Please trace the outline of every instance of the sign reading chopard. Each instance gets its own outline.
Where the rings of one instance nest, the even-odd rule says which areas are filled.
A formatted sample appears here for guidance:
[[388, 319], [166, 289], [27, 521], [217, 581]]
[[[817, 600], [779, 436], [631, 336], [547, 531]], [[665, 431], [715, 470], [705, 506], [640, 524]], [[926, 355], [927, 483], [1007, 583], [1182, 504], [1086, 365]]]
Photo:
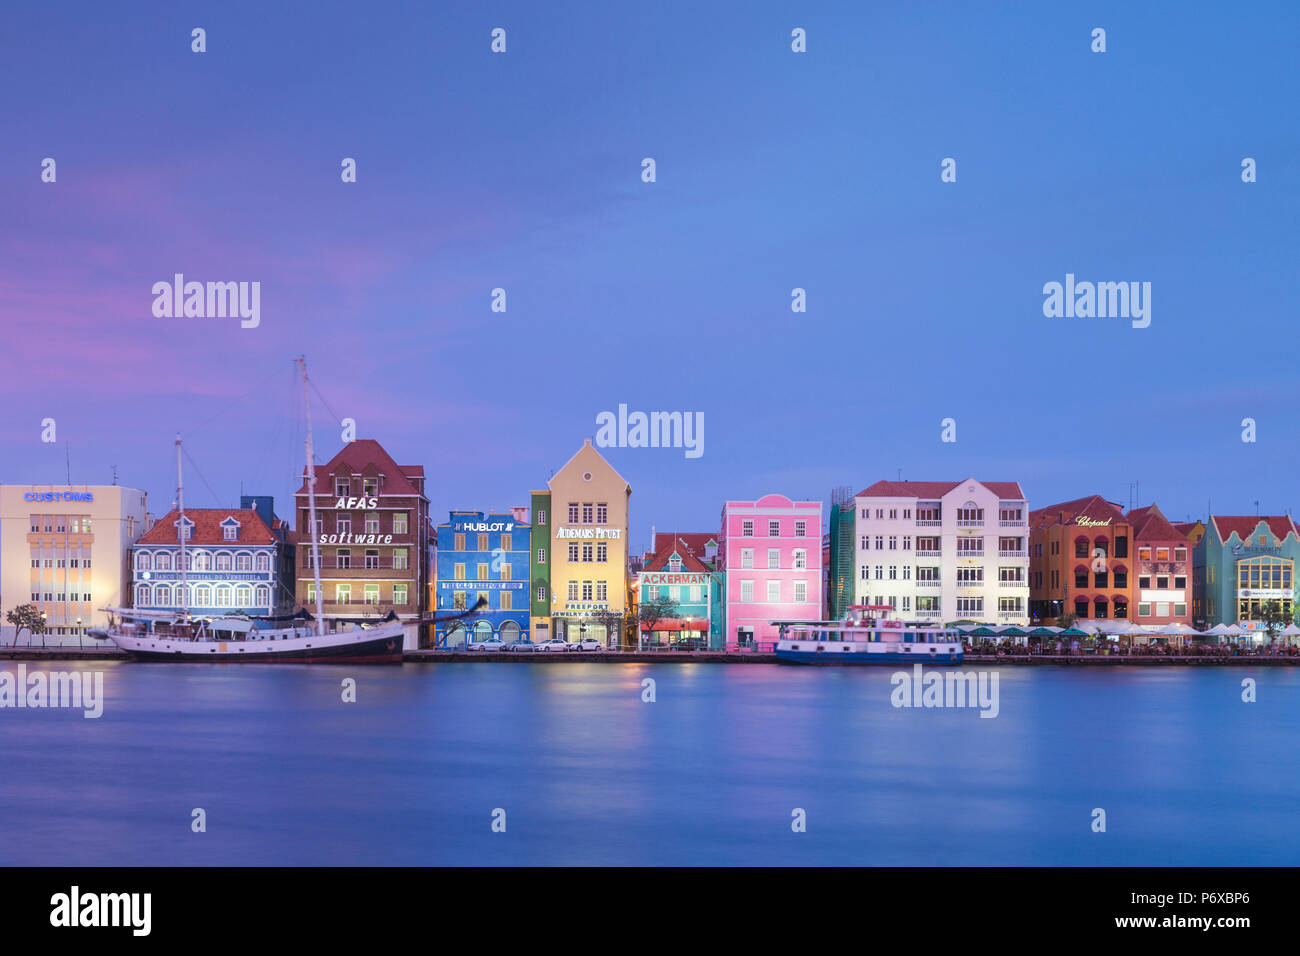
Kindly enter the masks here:
[[1097, 519], [1082, 515], [1078, 515], [1074, 522], [1076, 526], [1089, 527], [1100, 527], [1109, 526], [1113, 518]]
[[621, 538], [621, 529], [600, 527], [574, 528], [558, 527], [555, 533], [556, 539], [571, 538], [598, 538], [617, 539]]

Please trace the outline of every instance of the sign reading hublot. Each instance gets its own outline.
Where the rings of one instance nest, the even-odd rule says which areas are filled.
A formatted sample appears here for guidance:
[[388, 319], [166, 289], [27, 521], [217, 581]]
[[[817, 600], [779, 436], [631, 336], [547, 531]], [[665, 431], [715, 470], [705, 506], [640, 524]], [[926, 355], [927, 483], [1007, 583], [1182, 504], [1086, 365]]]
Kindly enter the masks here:
[[514, 526], [514, 522], [461, 522], [453, 525], [453, 531], [458, 532], [511, 532]]

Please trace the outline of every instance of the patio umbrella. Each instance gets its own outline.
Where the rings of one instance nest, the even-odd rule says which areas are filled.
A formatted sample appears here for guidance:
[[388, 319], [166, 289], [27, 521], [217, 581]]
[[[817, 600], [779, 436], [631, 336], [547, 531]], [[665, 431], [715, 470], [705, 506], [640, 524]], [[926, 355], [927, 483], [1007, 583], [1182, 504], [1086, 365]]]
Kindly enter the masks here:
[[993, 628], [982, 625], [967, 632], [968, 636], [981, 637], [995, 637], [997, 635]]
[[1086, 631], [1082, 630], [1074, 626], [1071, 626], [1060, 631], [1057, 636], [1064, 638], [1086, 637], [1091, 635]]
[[1127, 620], [1120, 619], [1106, 622], [1100, 629], [1103, 634], [1110, 636], [1127, 635], [1131, 634], [1136, 630], [1142, 630]]
[[1029, 632], [1015, 625], [1008, 625], [997, 630], [998, 636], [1007, 637], [1026, 637]]
[[1038, 638], [1050, 638], [1058, 636], [1061, 629], [1053, 626], [1039, 626], [1034, 628], [1029, 632], [1028, 636]]

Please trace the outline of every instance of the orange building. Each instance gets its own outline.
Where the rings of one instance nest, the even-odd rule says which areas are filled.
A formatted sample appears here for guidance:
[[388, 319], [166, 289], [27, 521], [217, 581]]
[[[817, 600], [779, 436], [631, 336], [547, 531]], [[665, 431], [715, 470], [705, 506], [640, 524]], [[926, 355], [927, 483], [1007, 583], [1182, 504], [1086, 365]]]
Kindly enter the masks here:
[[1050, 623], [1064, 612], [1081, 619], [1128, 618], [1132, 601], [1132, 558], [1133, 526], [1118, 504], [1094, 495], [1033, 510], [1029, 516], [1029, 556], [1030, 614], [1034, 624]]

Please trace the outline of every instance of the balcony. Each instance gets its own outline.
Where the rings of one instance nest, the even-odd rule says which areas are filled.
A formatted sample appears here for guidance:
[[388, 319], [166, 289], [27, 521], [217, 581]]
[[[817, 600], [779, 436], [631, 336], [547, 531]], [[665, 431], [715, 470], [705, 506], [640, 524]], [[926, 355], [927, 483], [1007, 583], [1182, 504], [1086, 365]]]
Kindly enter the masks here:
[[1011, 610], [1009, 611], [998, 611], [998, 619], [1001, 621], [1023, 619], [1026, 613], [1022, 610]]
[[942, 618], [942, 612], [938, 610], [917, 610], [915, 613], [916, 618], [924, 620], [936, 620]]
[[916, 527], [942, 527], [942, 521], [938, 519], [918, 519], [916, 521]]
[[983, 519], [959, 519], [956, 523], [958, 528], [983, 528], [985, 523]]
[[941, 588], [943, 583], [939, 580], [917, 580], [915, 585], [919, 588]]
[[941, 550], [928, 550], [930, 549], [923, 550], [919, 549], [915, 552], [918, 557], [941, 557], [942, 554]]
[[1007, 550], [999, 549], [998, 556], [1001, 558], [1022, 558], [1027, 556], [1027, 551], [1023, 549], [1013, 550]]
[[958, 550], [955, 556], [960, 559], [983, 559], [986, 553], [981, 549], [979, 550]]
[[1028, 583], [1027, 580], [1022, 579], [1020, 580], [999, 580], [999, 587], [1013, 588], [1028, 587]]
[[999, 519], [999, 527], [1025, 527], [1028, 522], [1024, 518], [1015, 520]]

